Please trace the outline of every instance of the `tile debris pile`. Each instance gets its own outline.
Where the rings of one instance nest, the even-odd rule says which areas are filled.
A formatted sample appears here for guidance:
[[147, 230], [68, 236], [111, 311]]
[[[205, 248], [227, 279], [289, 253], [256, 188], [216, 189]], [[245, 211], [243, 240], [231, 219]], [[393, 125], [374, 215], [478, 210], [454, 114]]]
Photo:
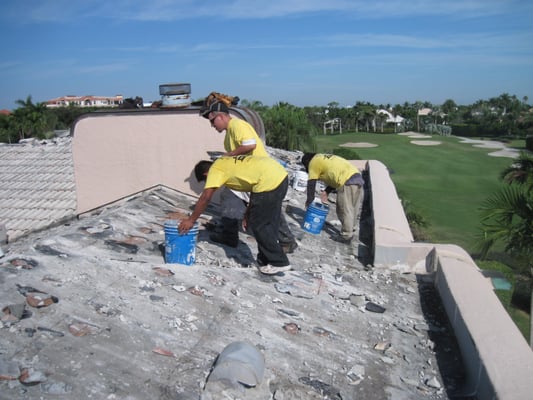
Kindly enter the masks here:
[[[241, 231], [238, 248], [225, 247], [209, 241], [206, 229], [200, 228], [194, 265], [164, 264], [164, 221], [190, 212], [195, 199], [161, 188], [43, 231], [33, 233], [3, 247], [4, 255], [0, 260], [1, 321], [0, 364], [0, 398], [201, 399], [448, 399], [460, 388], [462, 376], [456, 345], [431, 282], [398, 266], [391, 269], [372, 268], [359, 262], [358, 249], [331, 240], [339, 225], [332, 206], [325, 229], [317, 236], [302, 230], [304, 193], [290, 189], [285, 203], [288, 221], [298, 239], [299, 247], [289, 258], [295, 270], [281, 276], [263, 277], [253, 265], [256, 248], [254, 238]], [[255, 358], [252, 364], [233, 360], [221, 371], [211, 373], [218, 356], [234, 342], [246, 346]], [[215, 205], [208, 207], [200, 222], [206, 223], [219, 214]], [[297, 154], [275, 154], [296, 169]]]

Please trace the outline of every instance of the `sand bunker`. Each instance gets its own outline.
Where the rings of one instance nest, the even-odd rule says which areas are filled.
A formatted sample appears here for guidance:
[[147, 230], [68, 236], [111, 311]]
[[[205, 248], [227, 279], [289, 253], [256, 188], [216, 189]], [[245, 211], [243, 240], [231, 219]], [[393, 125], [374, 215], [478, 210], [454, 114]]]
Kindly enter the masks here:
[[437, 141], [418, 140], [414, 140], [409, 143], [411, 143], [417, 145], [426, 146], [430, 146], [439, 145], [443, 142]]
[[515, 158], [519, 155], [520, 151], [512, 148], [508, 148], [504, 143], [496, 141], [484, 140], [480, 140], [465, 138], [459, 138], [461, 139], [460, 143], [470, 144], [474, 147], [490, 149], [497, 149], [497, 151], [489, 153], [488, 156]]
[[412, 134], [414, 135], [410, 135], [407, 137], [412, 138], [419, 139], [432, 138], [432, 136], [430, 135], [416, 134]]
[[377, 144], [362, 142], [358, 142], [354, 143], [350, 142], [349, 143], [345, 143], [338, 146], [342, 147], [346, 147], [363, 148], [377, 147], [378, 146]]
[[417, 135], [420, 134], [412, 131], [408, 131], [406, 132], [402, 132], [398, 133], [398, 135], [407, 136], [413, 135]]

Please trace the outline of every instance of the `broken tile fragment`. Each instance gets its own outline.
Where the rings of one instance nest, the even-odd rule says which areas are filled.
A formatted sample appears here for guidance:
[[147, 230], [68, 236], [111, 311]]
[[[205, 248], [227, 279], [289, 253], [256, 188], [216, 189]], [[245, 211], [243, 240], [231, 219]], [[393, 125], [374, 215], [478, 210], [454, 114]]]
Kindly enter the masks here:
[[374, 349], [380, 351], [384, 352], [390, 348], [391, 347], [391, 343], [387, 342], [378, 342], [374, 347]]
[[5, 314], [0, 318], [4, 322], [14, 322], [18, 321], [23, 318], [25, 311], [25, 304], [23, 303], [18, 303], [20, 304], [15, 304], [9, 305], [3, 308], [2, 311]]
[[297, 297], [311, 299], [315, 296], [314, 295], [313, 290], [308, 290], [299, 287], [291, 283], [275, 283], [274, 287], [278, 292], [288, 294], [292, 296]]
[[284, 323], [283, 329], [288, 333], [294, 335], [300, 332], [301, 328], [295, 323], [286, 323], [285, 325]]
[[382, 362], [386, 363], [384, 364], [392, 365], [394, 364], [394, 360], [390, 357], [384, 356], [382, 357], [381, 358]]
[[47, 379], [46, 375], [43, 372], [34, 370], [33, 368], [23, 368], [19, 377], [19, 381], [24, 384], [27, 385], [32, 385], [37, 384], [43, 382], [45, 382]]
[[174, 353], [173, 353], [169, 350], [160, 347], [156, 347], [152, 349], [152, 352], [158, 354], [169, 357], [175, 357]]
[[57, 297], [40, 293], [28, 293], [26, 296], [26, 300], [29, 305], [36, 308], [46, 307], [58, 302], [59, 300]]
[[194, 295], [199, 296], [201, 297], [205, 295], [206, 291], [206, 290], [197, 286], [195, 286], [187, 289], [188, 292]]
[[376, 313], [384, 313], [386, 309], [383, 307], [377, 304], [372, 302], [368, 302], [367, 304], [366, 302], [365, 309], [367, 310]]
[[153, 267], [152, 269], [157, 275], [164, 276], [172, 276], [175, 274], [170, 269], [159, 267]]
[[334, 333], [324, 328], [320, 327], [314, 327], [313, 329], [313, 333], [318, 336], [325, 337], [333, 337], [334, 335]]
[[112, 227], [108, 224], [104, 223], [101, 223], [93, 227], [89, 227], [81, 228], [90, 234], [98, 234], [103, 233], [107, 231], [111, 231]]
[[32, 269], [38, 265], [38, 263], [34, 260], [28, 260], [20, 258], [17, 258], [10, 261], [10, 264], [18, 268], [27, 269]]
[[70, 333], [74, 336], [79, 337], [87, 335], [94, 334], [98, 332], [98, 328], [84, 323], [74, 323], [69, 325], [68, 329]]
[[441, 387], [441, 385], [437, 378], [434, 376], [429, 378], [425, 381], [425, 384], [429, 387], [436, 389], [440, 389]]

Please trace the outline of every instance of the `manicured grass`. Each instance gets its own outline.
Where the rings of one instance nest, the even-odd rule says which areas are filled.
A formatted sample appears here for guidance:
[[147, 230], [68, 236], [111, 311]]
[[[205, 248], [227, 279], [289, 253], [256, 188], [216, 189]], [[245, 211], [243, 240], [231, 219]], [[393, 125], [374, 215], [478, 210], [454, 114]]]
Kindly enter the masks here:
[[[338, 135], [321, 135], [316, 137], [317, 152], [332, 152], [334, 148], [344, 143], [365, 142], [377, 144], [377, 147], [352, 148], [363, 159], [379, 160], [385, 164], [391, 173], [391, 177], [401, 198], [408, 200], [413, 205], [412, 209], [423, 216], [431, 224], [427, 229], [431, 242], [457, 244], [472, 254], [475, 253], [475, 236], [479, 233], [480, 222], [478, 209], [481, 203], [504, 184], [499, 180], [499, 173], [512, 162], [512, 158], [488, 156], [495, 150], [476, 147], [466, 143], [460, 143], [460, 138], [435, 136], [429, 139], [420, 139], [394, 134], [346, 133]], [[409, 143], [414, 140], [439, 141], [441, 145], [431, 146], [422, 146]]]

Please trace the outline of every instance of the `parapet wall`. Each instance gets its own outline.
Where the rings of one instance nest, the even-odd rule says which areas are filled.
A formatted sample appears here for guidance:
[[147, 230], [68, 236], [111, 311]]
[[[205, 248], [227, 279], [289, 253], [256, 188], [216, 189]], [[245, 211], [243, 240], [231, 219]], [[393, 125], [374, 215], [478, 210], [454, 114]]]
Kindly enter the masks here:
[[386, 167], [378, 161], [367, 161], [371, 184], [374, 219], [374, 266], [379, 267], [389, 267], [398, 264], [409, 267], [413, 272], [432, 275], [459, 344], [467, 375], [466, 385], [463, 389], [465, 396], [474, 396], [479, 399], [524, 400], [533, 398], [533, 386], [530, 382], [533, 375], [533, 352], [495, 294], [491, 281], [483, 275], [468, 253], [457, 245], [414, 243], [404, 211]]
[[[205, 118], [199, 117], [197, 108], [190, 108], [171, 110], [148, 109], [131, 111], [85, 114], [77, 120], [72, 131], [72, 146], [77, 202], [77, 214], [81, 214], [156, 186], [162, 185], [187, 194], [198, 195], [204, 188], [195, 181], [193, 168], [200, 159], [209, 159], [208, 151], [224, 151], [223, 144], [224, 133], [217, 132]], [[264, 130], [261, 119], [251, 110], [240, 108], [232, 108], [230, 112], [234, 117], [244, 119], [254, 125], [260, 136], [264, 140]]]
[[490, 280], [484, 277], [468, 254], [458, 247], [443, 249], [436, 247], [433, 256], [436, 262], [435, 283], [460, 346], [464, 363], [468, 372], [467, 383], [464, 389], [466, 393], [475, 393], [478, 399], [511, 399], [532, 399], [533, 352], [495, 294]]

